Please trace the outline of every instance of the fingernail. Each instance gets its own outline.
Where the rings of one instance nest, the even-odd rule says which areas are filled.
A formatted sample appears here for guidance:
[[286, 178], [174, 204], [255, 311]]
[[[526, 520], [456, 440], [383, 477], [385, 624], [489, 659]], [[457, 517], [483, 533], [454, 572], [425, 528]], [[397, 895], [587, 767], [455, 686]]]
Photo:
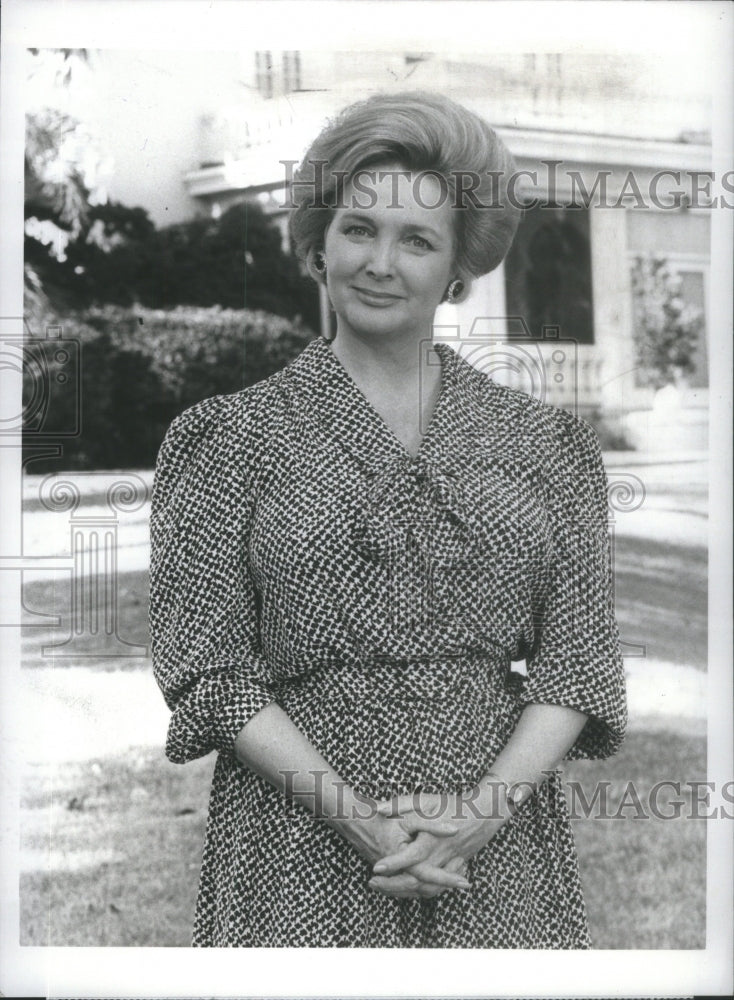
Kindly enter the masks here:
[[460, 883], [459, 881], [459, 887], [466, 890], [471, 889], [471, 885], [468, 881], [464, 880], [463, 879]]
[[373, 871], [378, 874], [383, 872], [386, 870], [386, 866], [381, 862], [379, 862], [373, 866]]

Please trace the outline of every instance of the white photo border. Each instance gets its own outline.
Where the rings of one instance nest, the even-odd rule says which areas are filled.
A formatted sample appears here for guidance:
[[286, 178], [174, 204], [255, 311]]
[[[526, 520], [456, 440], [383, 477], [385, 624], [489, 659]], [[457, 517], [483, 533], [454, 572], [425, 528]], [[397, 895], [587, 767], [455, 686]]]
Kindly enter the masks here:
[[[558, 2], [486, 2], [351, 0], [340, 2], [150, 0], [143, 5], [132, 0], [5, 0], [2, 6], [0, 224], [4, 264], [0, 273], [0, 317], [22, 317], [23, 54], [26, 47], [169, 48], [186, 50], [235, 48], [240, 37], [253, 49], [413, 48], [425, 51], [476, 47], [477, 36], [489, 38], [493, 47], [519, 51], [589, 50], [596, 46], [644, 52], [656, 43], [686, 51], [709, 51], [711, 80], [715, 80], [714, 170], [729, 171], [732, 161], [732, 64], [733, 10], [728, 3]], [[4, 995], [91, 996], [429, 997], [690, 994], [727, 995], [732, 989], [732, 823], [709, 822], [707, 944], [705, 951], [649, 951], [533, 952], [531, 957], [514, 951], [222, 949], [37, 948], [18, 945], [18, 809], [21, 723], [13, 709], [19, 666], [19, 638], [11, 628], [0, 637], [0, 710], [2, 717], [2, 822], [0, 948], [0, 990]], [[712, 211], [711, 301], [712, 355], [710, 393], [711, 460], [709, 780], [723, 783], [732, 777], [731, 525], [732, 313], [732, 211]], [[20, 502], [20, 463], [16, 474], [0, 485], [2, 505]], [[17, 393], [5, 376], [2, 389]], [[4, 600], [19, 601], [19, 595], [5, 592]]]

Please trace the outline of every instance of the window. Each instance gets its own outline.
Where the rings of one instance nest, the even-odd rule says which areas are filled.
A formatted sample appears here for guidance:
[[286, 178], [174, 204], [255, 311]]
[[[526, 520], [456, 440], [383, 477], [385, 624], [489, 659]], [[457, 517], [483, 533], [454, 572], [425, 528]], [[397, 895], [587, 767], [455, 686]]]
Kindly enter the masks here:
[[534, 341], [544, 339], [544, 327], [558, 327], [560, 337], [584, 344], [594, 343], [589, 222], [588, 209], [549, 208], [537, 206], [525, 212], [514, 243], [505, 263], [506, 305], [508, 317], [522, 317]]

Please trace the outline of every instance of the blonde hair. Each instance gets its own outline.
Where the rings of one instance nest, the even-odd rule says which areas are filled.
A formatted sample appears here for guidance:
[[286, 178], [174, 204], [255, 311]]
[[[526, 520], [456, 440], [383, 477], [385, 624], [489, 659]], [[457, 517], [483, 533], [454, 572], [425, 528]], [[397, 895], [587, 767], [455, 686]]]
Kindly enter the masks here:
[[[443, 177], [454, 200], [456, 235], [456, 266], [473, 278], [490, 272], [501, 263], [511, 246], [522, 211], [508, 196], [507, 185], [516, 165], [506, 145], [480, 116], [441, 94], [418, 91], [394, 94], [377, 94], [347, 107], [326, 126], [307, 151], [293, 178], [289, 230], [299, 257], [312, 263], [314, 252], [323, 248], [324, 235], [343, 187], [358, 171], [382, 163], [398, 163], [410, 171], [429, 171]], [[471, 191], [462, 187], [461, 175], [472, 178]]]

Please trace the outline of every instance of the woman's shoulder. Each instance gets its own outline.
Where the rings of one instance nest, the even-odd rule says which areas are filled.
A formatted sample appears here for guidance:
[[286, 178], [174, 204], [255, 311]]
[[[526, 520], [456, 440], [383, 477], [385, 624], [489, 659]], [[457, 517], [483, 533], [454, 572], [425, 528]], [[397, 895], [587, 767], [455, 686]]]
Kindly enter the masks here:
[[599, 442], [596, 433], [590, 422], [572, 410], [553, 404], [521, 390], [508, 387], [498, 382], [489, 374], [467, 364], [471, 371], [468, 376], [483, 422], [489, 419], [506, 433], [513, 433], [526, 444], [533, 444], [542, 449], [550, 447], [554, 450], [570, 448], [594, 449]]
[[281, 414], [282, 404], [282, 395], [279, 391], [280, 371], [252, 385], [235, 392], [208, 397], [186, 408], [171, 423], [170, 430], [193, 441], [202, 437], [228, 432], [234, 436], [256, 430], [259, 423], [275, 422]]
[[590, 422], [571, 410], [554, 405], [523, 392], [503, 386], [486, 376], [485, 390], [491, 400], [489, 413], [492, 426], [490, 436], [494, 446], [492, 450], [521, 459], [522, 463], [538, 470], [551, 491], [552, 505], [565, 511], [577, 511], [579, 517], [606, 515], [606, 483], [602, 452], [598, 436]]
[[234, 458], [240, 462], [257, 450], [258, 441], [267, 442], [279, 425], [283, 415], [283, 397], [279, 390], [279, 372], [236, 392], [208, 397], [186, 408], [171, 422], [161, 447], [161, 453], [192, 459], [206, 451], [208, 458], [226, 462]]

